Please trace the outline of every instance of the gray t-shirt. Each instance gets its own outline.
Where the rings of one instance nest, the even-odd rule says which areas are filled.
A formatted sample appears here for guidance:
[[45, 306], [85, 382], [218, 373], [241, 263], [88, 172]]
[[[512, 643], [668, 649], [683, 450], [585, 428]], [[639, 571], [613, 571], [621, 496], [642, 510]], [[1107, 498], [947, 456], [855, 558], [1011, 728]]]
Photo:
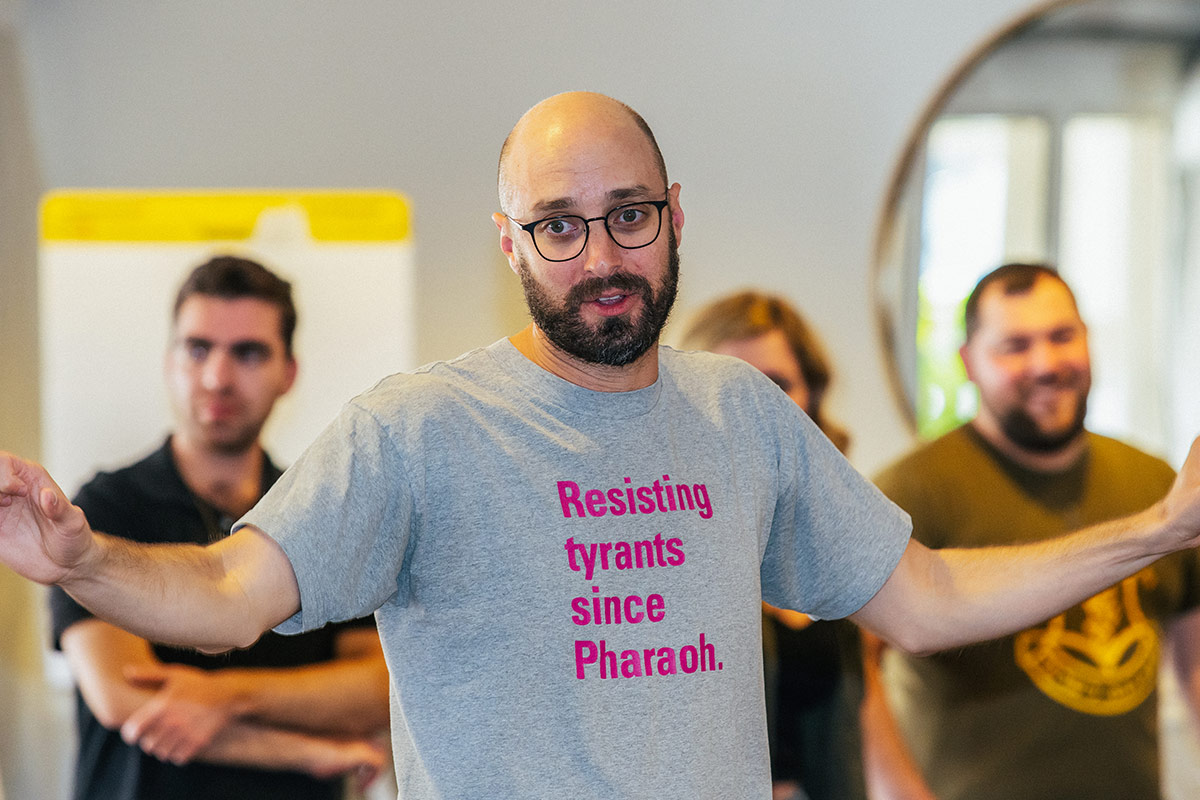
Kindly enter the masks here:
[[757, 371], [734, 359], [660, 348], [660, 378], [648, 388], [626, 393], [591, 392], [541, 370], [504, 340], [456, 359], [387, 378], [351, 403], [244, 521], [278, 539], [297, 573], [302, 611], [278, 629], [294, 633], [375, 610], [391, 674], [393, 747], [402, 798], [736, 798], [769, 796], [760, 635], [760, 600], [834, 619], [854, 612], [875, 594], [897, 563], [909, 537], [908, 518], [855, 471], [792, 402]]

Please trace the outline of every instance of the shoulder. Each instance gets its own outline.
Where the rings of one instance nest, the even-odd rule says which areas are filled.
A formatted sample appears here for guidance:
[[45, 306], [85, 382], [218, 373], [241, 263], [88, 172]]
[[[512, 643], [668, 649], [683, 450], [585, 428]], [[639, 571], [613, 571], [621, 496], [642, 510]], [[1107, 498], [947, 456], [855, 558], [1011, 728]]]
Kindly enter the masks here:
[[665, 346], [659, 346], [659, 366], [661, 375], [685, 394], [718, 397], [740, 396], [764, 398], [771, 402], [777, 402], [781, 399], [791, 402], [773, 382], [750, 364], [738, 358], [701, 351], [684, 351]]
[[739, 441], [779, 442], [811, 438], [817, 431], [816, 427], [795, 402], [769, 378], [748, 363], [737, 358], [698, 351], [680, 351], [660, 346], [660, 376], [664, 400], [671, 413], [683, 413], [709, 421]]
[[73, 501], [82, 509], [91, 527], [109, 534], [139, 541], [204, 541], [203, 526], [193, 497], [180, 478], [165, 447], [129, 467], [99, 473], [79, 490]]
[[135, 463], [115, 470], [98, 472], [94, 477], [81, 487], [73, 501], [91, 515], [88, 506], [116, 504], [124, 506], [137, 503], [158, 502], [186, 494], [165, 446]]
[[1096, 479], [1110, 482], [1126, 491], [1133, 491], [1135, 486], [1151, 493], [1154, 499], [1167, 491], [1174, 481], [1175, 471], [1166, 461], [1134, 446], [1113, 438], [1089, 432], [1088, 436], [1093, 475]]
[[1151, 471], [1161, 475], [1168, 474], [1174, 477], [1174, 470], [1165, 460], [1120, 440], [1099, 434], [1089, 432], [1089, 445], [1095, 459], [1099, 462], [1112, 467], [1118, 466]]
[[437, 410], [451, 397], [477, 394], [490, 388], [497, 389], [505, 384], [500, 378], [505, 374], [501, 366], [489, 356], [487, 348], [478, 348], [451, 360], [430, 362], [413, 370], [390, 375], [382, 379], [368, 390], [353, 398], [351, 405], [377, 416], [386, 416], [401, 408], [407, 413], [424, 410]]
[[873, 480], [889, 496], [909, 490], [914, 486], [953, 480], [957, 475], [961, 475], [966, 462], [979, 457], [981, 453], [963, 425], [935, 439], [921, 444], [879, 472]]

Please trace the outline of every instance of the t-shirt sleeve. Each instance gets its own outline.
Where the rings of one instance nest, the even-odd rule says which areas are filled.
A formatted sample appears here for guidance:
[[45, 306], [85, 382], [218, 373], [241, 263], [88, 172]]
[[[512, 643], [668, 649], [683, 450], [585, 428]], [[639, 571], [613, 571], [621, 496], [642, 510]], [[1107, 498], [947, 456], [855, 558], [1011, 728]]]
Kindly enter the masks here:
[[900, 560], [912, 531], [908, 515], [885, 497], [874, 485], [862, 477], [804, 414], [793, 414], [779, 451], [779, 491], [770, 534], [764, 553], [761, 571], [764, 601], [773, 605], [796, 609], [818, 618], [842, 618], [858, 610], [877, 593]]
[[400, 573], [408, 544], [410, 523], [414, 513], [411, 486], [395, 445], [371, 412], [351, 402], [261, 500], [233, 529], [252, 525], [278, 541], [290, 561], [300, 589], [301, 611], [275, 629], [281, 633], [296, 633], [317, 629], [329, 622], [338, 622], [368, 616], [399, 590]]

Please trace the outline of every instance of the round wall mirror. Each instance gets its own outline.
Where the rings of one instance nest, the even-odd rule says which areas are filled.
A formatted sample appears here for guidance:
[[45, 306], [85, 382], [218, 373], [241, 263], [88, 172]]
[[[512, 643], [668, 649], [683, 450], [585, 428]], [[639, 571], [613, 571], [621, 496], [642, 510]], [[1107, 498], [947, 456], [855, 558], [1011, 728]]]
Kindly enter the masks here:
[[1075, 291], [1090, 333], [1094, 378], [1088, 420], [1090, 429], [1124, 438], [1179, 462], [1191, 437], [1200, 431], [1200, 329], [1200, 0], [1061, 0], [1039, 6], [972, 53], [929, 104], [907, 145], [891, 185], [876, 245], [876, 306], [897, 396], [919, 436], [932, 437], [972, 417], [978, 400], [959, 363], [962, 303], [980, 276], [1007, 261], [1033, 261], [1054, 263]]

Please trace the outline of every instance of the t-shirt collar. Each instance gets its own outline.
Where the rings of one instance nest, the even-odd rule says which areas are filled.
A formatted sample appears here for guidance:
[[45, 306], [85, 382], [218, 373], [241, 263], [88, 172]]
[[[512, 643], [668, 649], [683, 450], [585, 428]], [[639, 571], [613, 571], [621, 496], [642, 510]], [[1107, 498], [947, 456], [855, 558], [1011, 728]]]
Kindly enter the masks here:
[[600, 392], [579, 386], [559, 377], [537, 365], [520, 352], [508, 339], [504, 338], [490, 345], [485, 351], [528, 393], [574, 413], [611, 418], [631, 418], [647, 414], [656, 406], [662, 391], [664, 372], [661, 366], [656, 381], [644, 388], [626, 392]]

